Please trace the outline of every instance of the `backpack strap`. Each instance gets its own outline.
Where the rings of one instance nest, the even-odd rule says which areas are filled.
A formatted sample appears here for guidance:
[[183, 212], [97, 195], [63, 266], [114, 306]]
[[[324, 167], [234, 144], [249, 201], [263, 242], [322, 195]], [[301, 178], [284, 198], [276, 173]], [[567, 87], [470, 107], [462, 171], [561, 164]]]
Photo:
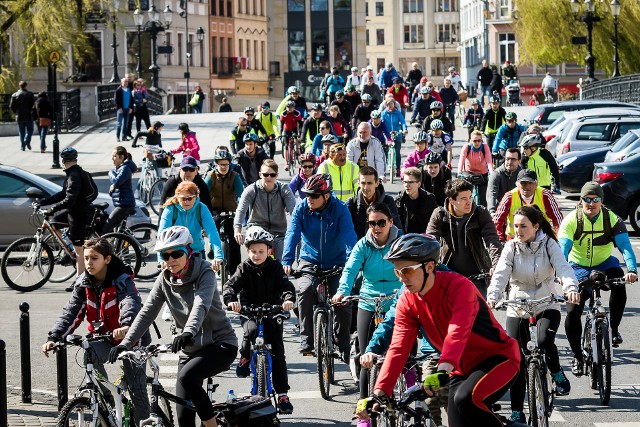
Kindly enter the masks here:
[[[615, 240], [613, 235], [611, 222], [609, 210], [603, 206], [601, 208], [601, 213], [603, 216], [603, 232], [607, 239], [615, 244]], [[580, 202], [576, 208], [576, 221], [577, 225], [574, 233], [573, 240], [575, 241], [579, 240], [584, 232], [584, 222], [582, 204], [581, 206]]]
[[[196, 218], [201, 228], [203, 227], [202, 218], [201, 205], [199, 202], [196, 206]], [[171, 226], [175, 225], [176, 222], [179, 214], [178, 210], [174, 205], [172, 212], [172, 221]]]

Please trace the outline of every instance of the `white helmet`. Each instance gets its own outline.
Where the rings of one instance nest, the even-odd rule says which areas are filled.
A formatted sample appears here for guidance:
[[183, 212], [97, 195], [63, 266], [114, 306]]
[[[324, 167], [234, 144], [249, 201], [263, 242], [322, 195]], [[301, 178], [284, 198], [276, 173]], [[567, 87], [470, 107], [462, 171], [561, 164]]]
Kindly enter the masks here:
[[158, 234], [154, 250], [159, 252], [176, 247], [186, 246], [194, 242], [188, 228], [181, 226], [173, 226], [163, 230]]
[[252, 226], [247, 229], [244, 243], [247, 248], [254, 243], [262, 243], [272, 246], [274, 238], [272, 234], [266, 231], [260, 226]]

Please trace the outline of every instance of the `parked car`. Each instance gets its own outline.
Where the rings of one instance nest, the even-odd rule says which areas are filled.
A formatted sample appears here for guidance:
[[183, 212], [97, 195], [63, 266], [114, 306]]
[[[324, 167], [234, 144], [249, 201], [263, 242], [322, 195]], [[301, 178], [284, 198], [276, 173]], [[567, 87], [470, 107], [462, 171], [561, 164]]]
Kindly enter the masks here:
[[604, 192], [604, 204], [623, 219], [629, 219], [631, 225], [636, 232], [640, 232], [640, 155], [633, 155], [619, 162], [599, 163], [594, 164], [593, 180], [601, 184]]
[[[5, 247], [19, 238], [34, 235], [37, 226], [32, 220], [32, 210], [31, 205], [33, 200], [26, 196], [26, 190], [32, 187], [39, 188], [47, 197], [62, 190], [61, 186], [17, 167], [0, 165], [0, 246]], [[148, 210], [141, 201], [137, 204], [135, 215], [130, 216], [127, 221], [129, 226], [143, 222], [147, 223], [151, 221]], [[94, 203], [106, 203], [110, 205], [106, 212], [110, 212], [112, 200], [110, 194], [100, 193]]]
[[556, 159], [560, 172], [560, 189], [565, 192], [574, 193], [579, 193], [584, 183], [590, 180], [593, 174], [594, 167], [594, 163], [603, 162], [606, 154], [609, 150], [610, 146], [596, 148], [588, 150], [572, 152], [560, 156]]
[[562, 132], [556, 150], [556, 157], [569, 152], [584, 150], [595, 147], [600, 147], [616, 140], [632, 129], [636, 129], [640, 128], [640, 116], [618, 116], [614, 117], [595, 118], [584, 120], [575, 120], [568, 125]]
[[546, 130], [549, 126], [565, 112], [570, 111], [607, 107], [624, 108], [637, 108], [637, 106], [633, 104], [624, 103], [616, 101], [606, 100], [587, 100], [583, 101], [563, 101], [550, 104], [544, 104], [537, 106], [529, 117], [528, 121], [537, 123]]
[[606, 154], [605, 157], [604, 162], [620, 161], [629, 156], [630, 155], [634, 155], [638, 153], [640, 149], [640, 130], [632, 129], [614, 143]]

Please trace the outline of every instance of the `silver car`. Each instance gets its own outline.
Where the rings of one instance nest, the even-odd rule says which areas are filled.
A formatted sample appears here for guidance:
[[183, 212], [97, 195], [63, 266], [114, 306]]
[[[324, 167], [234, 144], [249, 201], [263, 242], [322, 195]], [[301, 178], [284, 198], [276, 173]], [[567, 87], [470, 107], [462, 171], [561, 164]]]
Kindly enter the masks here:
[[635, 116], [629, 117], [625, 115], [614, 117], [596, 118], [585, 120], [575, 120], [563, 129], [556, 150], [556, 157], [571, 151], [580, 151], [595, 147], [601, 147], [613, 142], [625, 134], [630, 130], [640, 128], [640, 117]]
[[[32, 217], [31, 203], [34, 201], [26, 196], [26, 190], [32, 187], [40, 189], [47, 197], [62, 190], [61, 186], [17, 167], [0, 165], [0, 247], [6, 247], [18, 238], [34, 235], [36, 227], [40, 225], [33, 222], [36, 217]], [[127, 223], [130, 226], [134, 224], [150, 222], [149, 212], [142, 202], [137, 201], [136, 213], [128, 218]], [[101, 192], [93, 203], [106, 203], [110, 205], [107, 212], [111, 210], [112, 199], [110, 195]]]
[[640, 130], [635, 129], [630, 131], [615, 142], [605, 156], [604, 162], [611, 162], [622, 161], [628, 156], [637, 154], [640, 150]]

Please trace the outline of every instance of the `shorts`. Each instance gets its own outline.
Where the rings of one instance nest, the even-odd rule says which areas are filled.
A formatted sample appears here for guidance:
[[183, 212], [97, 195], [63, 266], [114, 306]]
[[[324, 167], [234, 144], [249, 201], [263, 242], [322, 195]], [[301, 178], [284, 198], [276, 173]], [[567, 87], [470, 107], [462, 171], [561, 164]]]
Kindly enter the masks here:
[[54, 215], [51, 221], [58, 224], [63, 224], [68, 227], [68, 235], [70, 240], [74, 246], [82, 246], [87, 236], [87, 225], [89, 221], [86, 214], [80, 214], [76, 213], [72, 214], [67, 210], [64, 210]]

